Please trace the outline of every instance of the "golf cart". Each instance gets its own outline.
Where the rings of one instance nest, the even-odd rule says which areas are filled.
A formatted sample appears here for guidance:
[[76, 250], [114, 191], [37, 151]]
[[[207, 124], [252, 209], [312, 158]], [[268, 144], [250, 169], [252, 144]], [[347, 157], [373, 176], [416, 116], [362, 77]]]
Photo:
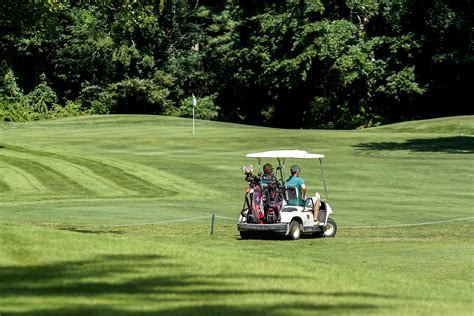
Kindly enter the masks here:
[[[254, 174], [252, 165], [241, 167], [249, 184], [246, 190], [244, 203], [237, 226], [242, 239], [247, 239], [263, 233], [278, 234], [284, 235], [293, 240], [298, 240], [303, 233], [317, 237], [334, 237], [337, 230], [336, 222], [330, 216], [333, 212], [327, 201], [327, 189], [323, 171], [322, 160], [325, 155], [317, 154], [311, 154], [301, 150], [279, 150], [246, 154], [247, 158], [256, 158], [258, 162], [258, 172]], [[320, 199], [319, 193], [303, 201], [301, 197], [301, 193], [298, 188], [285, 185], [285, 163], [288, 159], [312, 159], [319, 160], [321, 173], [325, 192], [325, 199]], [[261, 173], [261, 159], [277, 159], [278, 165], [275, 172], [271, 171], [270, 177], [265, 178], [267, 173]], [[313, 218], [316, 213], [317, 219]], [[300, 203], [293, 202], [298, 200]], [[312, 213], [317, 207], [316, 212]]]

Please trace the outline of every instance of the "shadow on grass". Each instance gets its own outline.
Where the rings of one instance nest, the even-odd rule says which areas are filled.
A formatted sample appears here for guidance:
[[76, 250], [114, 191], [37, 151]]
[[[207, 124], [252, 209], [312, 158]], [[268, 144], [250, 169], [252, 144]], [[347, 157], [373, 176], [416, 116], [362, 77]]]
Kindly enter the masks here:
[[458, 154], [470, 154], [474, 153], [474, 137], [464, 136], [453, 136], [451, 137], [444, 137], [425, 139], [410, 139], [402, 143], [392, 142], [381, 142], [361, 143], [354, 146], [360, 149], [371, 150], [407, 150], [415, 152], [436, 152]]
[[8, 313], [8, 315], [23, 316], [41, 316], [86, 315], [90, 316], [101, 315], [116, 315], [137, 316], [168, 315], [172, 316], [189, 315], [213, 315], [240, 316], [259, 315], [263, 316], [282, 315], [286, 313], [302, 312], [317, 315], [325, 313], [336, 314], [347, 314], [349, 311], [363, 314], [366, 313], [374, 313], [373, 306], [368, 304], [341, 304], [335, 305], [311, 303], [301, 304], [285, 304], [267, 305], [263, 304], [252, 307], [234, 307], [227, 305], [218, 305], [209, 303], [209, 304], [197, 306], [186, 306], [168, 309], [152, 310], [133, 310], [117, 309], [104, 306], [96, 307], [92, 308], [88, 307], [84, 308], [80, 306], [68, 308], [41, 310], [37, 310], [29, 312], [20, 312]]
[[277, 241], [288, 240], [288, 239], [284, 234], [280, 234], [267, 232], [268, 233], [262, 232], [257, 232], [250, 234], [244, 238], [240, 237], [242, 236], [237, 236], [236, 239], [237, 240], [244, 242], [250, 240], [256, 240], [273, 241]]
[[[356, 310], [362, 313], [371, 313], [377, 309], [377, 304], [357, 303], [361, 298], [371, 300], [380, 298], [393, 300], [392, 296], [375, 293], [314, 291], [283, 288], [277, 288], [273, 281], [281, 278], [285, 282], [291, 282], [299, 277], [277, 276], [269, 277], [251, 273], [233, 274], [210, 274], [189, 273], [187, 267], [176, 263], [171, 257], [155, 255], [108, 255], [80, 261], [66, 261], [48, 264], [24, 266], [4, 266], [0, 268], [0, 295], [3, 307], [9, 306], [9, 310], [0, 310], [1, 315], [35, 315], [39, 316], [48, 315], [197, 315], [279, 315], [291, 312], [314, 312], [345, 313]], [[254, 297], [284, 294], [290, 298], [280, 303], [245, 304], [241, 302], [255, 302]], [[324, 304], [309, 300], [309, 303], [296, 304], [314, 297], [342, 297], [347, 298], [344, 303]], [[268, 285], [265, 290], [248, 288], [249, 278]], [[61, 307], [47, 308], [50, 298]], [[114, 301], [118, 305], [127, 307], [120, 309], [114, 306]], [[95, 302], [89, 303], [84, 298], [91, 298]], [[229, 299], [236, 304], [225, 304]], [[306, 277], [298, 281], [305, 282]]]
[[124, 234], [124, 231], [118, 230], [89, 229], [80, 228], [71, 226], [62, 226], [58, 227], [59, 230], [63, 230], [73, 232], [89, 234]]
[[[279, 233], [265, 232], [251, 232], [253, 233], [249, 234], [244, 238], [240, 237], [242, 236], [237, 236], [236, 239], [237, 240], [244, 242], [248, 240], [252, 240], [273, 241], [286, 241], [291, 242], [293, 241], [289, 239], [289, 237], [284, 234]], [[324, 238], [322, 232], [318, 233], [302, 233], [300, 237], [300, 239], [319, 239]]]

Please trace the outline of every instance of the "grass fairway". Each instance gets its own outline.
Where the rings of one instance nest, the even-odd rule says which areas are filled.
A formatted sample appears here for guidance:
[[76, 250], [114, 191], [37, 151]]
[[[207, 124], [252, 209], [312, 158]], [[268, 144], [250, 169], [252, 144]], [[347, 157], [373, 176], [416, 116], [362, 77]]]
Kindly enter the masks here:
[[[474, 209], [474, 116], [396, 124], [362, 131], [315, 131], [272, 129], [213, 122], [199, 121], [193, 136], [189, 119], [152, 116], [98, 116], [19, 124], [0, 124], [0, 315], [319, 315], [473, 315], [474, 248], [473, 239]], [[274, 149], [299, 149], [325, 154], [325, 172], [338, 233], [333, 239], [269, 240], [240, 240], [233, 218], [238, 217], [246, 184], [240, 166], [256, 162], [245, 158], [246, 153]], [[311, 193], [322, 190], [317, 163], [306, 161], [299, 163], [303, 169], [302, 175]], [[218, 218], [215, 237], [208, 236], [211, 213], [227, 218]]]

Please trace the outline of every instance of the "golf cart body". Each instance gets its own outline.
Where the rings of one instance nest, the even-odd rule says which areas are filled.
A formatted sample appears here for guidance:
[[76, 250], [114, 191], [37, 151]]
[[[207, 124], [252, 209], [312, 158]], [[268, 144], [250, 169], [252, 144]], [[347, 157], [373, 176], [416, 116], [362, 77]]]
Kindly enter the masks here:
[[[322, 160], [325, 155], [308, 153], [301, 150], [280, 150], [246, 154], [247, 158], [256, 158], [258, 162], [258, 174], [253, 176], [253, 166], [243, 167], [249, 186], [246, 192], [244, 205], [237, 226], [242, 239], [250, 238], [259, 233], [272, 233], [285, 235], [291, 239], [299, 239], [301, 234], [310, 234], [314, 236], [331, 237], [335, 235], [337, 227], [335, 221], [329, 216], [334, 212], [327, 201], [327, 189], [323, 171]], [[318, 160], [326, 198], [320, 200], [320, 206], [317, 212], [317, 219], [314, 218], [313, 211], [320, 195], [308, 198], [299, 205], [288, 203], [298, 197], [298, 189], [285, 186], [285, 164], [288, 159], [309, 159]], [[262, 159], [276, 159], [278, 163], [274, 183], [263, 184], [260, 169]]]

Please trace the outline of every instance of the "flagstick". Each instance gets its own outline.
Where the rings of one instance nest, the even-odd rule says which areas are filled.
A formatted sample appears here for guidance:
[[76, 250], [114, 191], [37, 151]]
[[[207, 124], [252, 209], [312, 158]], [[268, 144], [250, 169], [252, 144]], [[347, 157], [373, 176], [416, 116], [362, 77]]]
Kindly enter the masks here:
[[195, 108], [197, 101], [196, 103], [196, 99], [194, 95], [194, 94], [192, 95], [193, 99], [193, 107], [192, 111], [193, 121], [193, 134], [195, 134]]

